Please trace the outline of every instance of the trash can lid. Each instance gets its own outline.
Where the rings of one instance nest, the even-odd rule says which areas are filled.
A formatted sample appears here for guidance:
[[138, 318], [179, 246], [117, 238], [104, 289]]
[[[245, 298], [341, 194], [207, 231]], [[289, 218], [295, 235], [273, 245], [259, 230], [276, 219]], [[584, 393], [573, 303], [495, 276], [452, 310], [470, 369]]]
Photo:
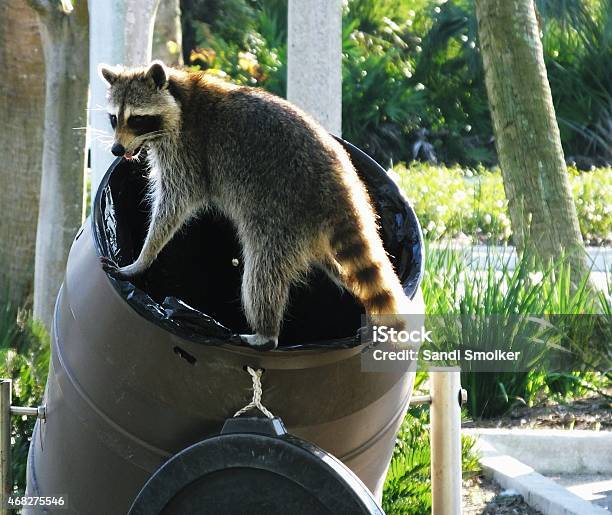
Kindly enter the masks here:
[[160, 514], [184, 515], [197, 513], [202, 514], [270, 515], [291, 513], [291, 515], [384, 514], [369, 491], [353, 473], [336, 458], [314, 445], [287, 433], [281, 420], [251, 417], [242, 417], [227, 420], [221, 434], [201, 441], [176, 454], [157, 470], [141, 490], [129, 511], [129, 515]]

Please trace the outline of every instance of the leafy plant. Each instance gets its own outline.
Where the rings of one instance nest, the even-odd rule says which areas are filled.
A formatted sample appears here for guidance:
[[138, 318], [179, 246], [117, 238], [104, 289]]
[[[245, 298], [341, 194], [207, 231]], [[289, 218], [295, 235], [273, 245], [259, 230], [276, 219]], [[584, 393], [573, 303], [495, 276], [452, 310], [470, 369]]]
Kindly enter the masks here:
[[612, 12], [608, 1], [593, 1], [565, 0], [561, 2], [553, 0], [539, 0], [538, 7], [544, 19], [544, 47], [549, 79], [553, 93], [555, 108], [560, 125], [564, 149], [569, 158], [587, 166], [591, 163], [609, 163], [612, 158], [612, 151], [609, 144], [612, 134], [612, 73], [609, 63], [612, 58]]
[[[228, 77], [238, 84], [262, 87], [280, 96], [284, 96], [286, 91], [286, 41], [287, 33], [286, 0], [278, 0], [263, 2], [249, 2], [249, 6], [243, 2], [236, 0], [231, 4], [244, 4], [244, 9], [237, 9], [234, 14], [230, 13], [213, 20], [204, 15], [200, 15], [204, 20], [191, 20], [191, 24], [197, 46], [191, 50], [186, 62], [196, 68], [206, 70], [210, 73]], [[234, 36], [228, 36], [226, 30], [219, 29], [220, 20], [224, 20], [228, 27], [233, 27], [230, 32]]]
[[[420, 515], [431, 511], [431, 490], [430, 467], [429, 412], [426, 407], [416, 407], [410, 409], [398, 433], [391, 463], [385, 482], [383, 494], [383, 508], [388, 515]], [[475, 450], [475, 439], [462, 434], [462, 469], [464, 477], [469, 477], [478, 473], [480, 468]]]
[[520, 256], [513, 268], [508, 260], [487, 256], [482, 272], [472, 265], [469, 252], [447, 249], [430, 249], [422, 287], [428, 315], [428, 327], [436, 337], [439, 350], [465, 349], [484, 350], [501, 349], [522, 351], [513, 369], [491, 373], [473, 370], [464, 361], [462, 371], [462, 383], [469, 391], [468, 412], [475, 418], [496, 416], [505, 412], [516, 402], [530, 404], [546, 393], [565, 398], [593, 389], [601, 374], [610, 375], [608, 368], [611, 361], [609, 301], [594, 295], [586, 286], [586, 278], [577, 286], [571, 286], [569, 266], [563, 256], [546, 270], [535, 271], [530, 256]]
[[[49, 362], [49, 340], [45, 330], [41, 325], [30, 318], [27, 313], [18, 310], [5, 301], [0, 303], [0, 377], [12, 379], [13, 404], [21, 406], [37, 406], [42, 400]], [[12, 447], [13, 487], [14, 491], [25, 492], [26, 460], [35, 418], [23, 416], [19, 418], [13, 416], [11, 439]]]

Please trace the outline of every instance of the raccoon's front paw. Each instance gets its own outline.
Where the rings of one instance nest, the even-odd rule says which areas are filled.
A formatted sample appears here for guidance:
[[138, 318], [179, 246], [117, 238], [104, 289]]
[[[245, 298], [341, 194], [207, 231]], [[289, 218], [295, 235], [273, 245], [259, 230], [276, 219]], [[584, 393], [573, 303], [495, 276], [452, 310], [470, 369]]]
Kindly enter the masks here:
[[119, 267], [119, 266], [113, 259], [103, 256], [99, 258], [103, 269], [103, 270], [114, 278], [122, 280], [128, 280], [141, 273], [144, 271], [137, 263], [123, 267]]
[[105, 272], [113, 277], [119, 278], [119, 271], [120, 267], [118, 265], [114, 260], [110, 258], [102, 255], [99, 259], [103, 269]]
[[269, 337], [263, 336], [259, 334], [242, 334], [240, 336], [241, 340], [254, 349], [260, 351], [268, 351], [276, 349], [278, 345], [278, 338]]

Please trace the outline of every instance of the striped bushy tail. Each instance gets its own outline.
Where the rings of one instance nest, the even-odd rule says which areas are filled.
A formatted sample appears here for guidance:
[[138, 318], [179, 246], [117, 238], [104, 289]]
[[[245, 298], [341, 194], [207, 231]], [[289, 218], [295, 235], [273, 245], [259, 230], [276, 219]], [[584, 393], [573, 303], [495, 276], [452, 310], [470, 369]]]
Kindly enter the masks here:
[[[404, 292], [400, 282], [389, 260], [375, 226], [365, 228], [358, 220], [347, 220], [335, 228], [331, 241], [331, 245], [340, 279], [345, 285], [361, 302], [364, 306], [368, 315], [405, 315], [409, 313], [409, 302]], [[384, 318], [397, 329], [403, 328], [404, 320], [398, 317]]]

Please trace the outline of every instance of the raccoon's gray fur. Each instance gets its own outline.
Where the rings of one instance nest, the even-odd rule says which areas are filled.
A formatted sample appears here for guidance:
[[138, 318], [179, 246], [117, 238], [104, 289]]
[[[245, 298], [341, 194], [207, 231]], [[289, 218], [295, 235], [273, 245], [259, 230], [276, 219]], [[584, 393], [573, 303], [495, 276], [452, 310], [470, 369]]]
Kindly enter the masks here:
[[108, 95], [110, 115], [115, 134], [113, 153], [132, 159], [146, 145], [153, 207], [149, 230], [140, 256], [132, 265], [112, 270], [114, 265], [106, 260], [104, 266], [123, 278], [129, 278], [146, 270], [180, 227], [200, 210], [215, 208], [234, 222], [243, 248], [244, 274], [242, 284], [243, 309], [255, 334], [242, 336], [252, 346], [266, 349], [276, 347], [291, 284], [303, 280], [312, 266], [320, 266], [335, 280], [353, 292], [370, 314], [407, 314], [407, 300], [378, 235], [376, 220], [366, 191], [343, 147], [309, 116], [288, 102], [258, 89], [237, 86], [202, 73], [174, 70], [154, 61], [148, 68], [116, 69], [103, 66], [99, 70], [109, 86]]

